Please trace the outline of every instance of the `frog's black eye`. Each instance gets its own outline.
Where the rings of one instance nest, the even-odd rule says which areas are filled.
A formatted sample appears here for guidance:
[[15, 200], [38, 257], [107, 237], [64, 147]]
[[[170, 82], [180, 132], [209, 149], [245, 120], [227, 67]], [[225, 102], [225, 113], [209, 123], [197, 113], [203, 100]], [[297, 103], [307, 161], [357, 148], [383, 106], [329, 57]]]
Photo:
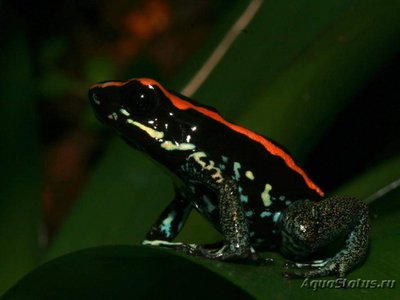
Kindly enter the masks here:
[[155, 91], [146, 87], [141, 87], [134, 90], [129, 90], [123, 95], [122, 100], [122, 104], [125, 109], [129, 110], [129, 112], [135, 115], [147, 115], [152, 113], [157, 104], [157, 98], [155, 94]]

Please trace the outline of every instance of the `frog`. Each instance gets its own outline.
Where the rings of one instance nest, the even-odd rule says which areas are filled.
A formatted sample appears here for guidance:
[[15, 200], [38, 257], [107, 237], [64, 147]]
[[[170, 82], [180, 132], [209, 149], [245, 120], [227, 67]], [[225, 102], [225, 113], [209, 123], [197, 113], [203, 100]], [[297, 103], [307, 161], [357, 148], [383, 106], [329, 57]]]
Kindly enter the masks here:
[[[127, 80], [110, 80], [93, 84], [89, 90], [89, 100], [95, 115], [99, 121], [112, 128], [133, 148], [142, 152], [163, 166], [172, 177], [175, 194], [146, 234], [142, 244], [172, 249], [191, 255], [219, 261], [265, 265], [272, 263], [273, 259], [262, 256], [260, 251], [278, 251], [288, 259], [284, 266], [284, 276], [290, 278], [299, 277], [308, 278], [335, 275], [342, 278], [365, 260], [368, 250], [370, 225], [367, 205], [360, 199], [349, 196], [336, 196], [326, 197], [322, 189], [314, 183], [289, 152], [269, 138], [227, 120], [215, 109], [165, 87], [153, 79], [140, 77]], [[199, 212], [222, 236], [222, 242], [211, 244], [199, 244], [174, 242], [192, 210]], [[316, 260], [315, 255], [335, 243], [340, 243], [334, 253]]]

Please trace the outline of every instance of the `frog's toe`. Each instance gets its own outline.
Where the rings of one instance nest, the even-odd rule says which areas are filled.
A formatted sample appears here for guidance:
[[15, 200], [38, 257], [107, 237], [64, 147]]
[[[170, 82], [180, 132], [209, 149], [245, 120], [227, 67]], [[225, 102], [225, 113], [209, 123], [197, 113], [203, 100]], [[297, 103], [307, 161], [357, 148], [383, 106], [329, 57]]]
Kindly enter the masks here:
[[238, 255], [238, 257], [239, 259], [252, 264], [261, 265], [265, 265], [273, 263], [275, 261], [271, 258], [265, 258], [261, 256], [252, 248], [250, 248], [250, 249]]
[[271, 258], [264, 258], [257, 254], [255, 250], [253, 248], [249, 248], [251, 249], [244, 255], [245, 260], [247, 260], [251, 263], [253, 263], [259, 265], [265, 265], [273, 263], [275, 261]]
[[299, 273], [301, 272], [291, 271], [286, 271], [282, 273], [283, 277], [289, 279], [302, 278], [301, 274]]
[[274, 259], [272, 258], [262, 258], [263, 262], [261, 264], [267, 265], [265, 264], [270, 264], [274, 263]]
[[156, 246], [169, 249], [174, 249], [172, 250], [183, 252], [187, 254], [194, 255], [200, 255], [200, 246], [195, 244], [190, 244], [175, 242], [177, 243], [167, 241], [157, 240], [144, 240], [143, 242], [142, 240], [142, 245], [151, 246]]
[[308, 278], [321, 277], [330, 275], [330, 272], [322, 268], [318, 268], [314, 269], [308, 270], [303, 270], [287, 271], [283, 273], [283, 275], [284, 277], [289, 279], [298, 278]]
[[200, 250], [202, 256], [212, 259], [223, 261], [237, 262], [242, 261], [259, 265], [264, 265], [272, 263], [274, 259], [268, 258], [264, 258], [257, 254], [255, 250], [252, 248], [240, 251], [236, 250], [238, 249], [233, 250], [227, 245], [225, 245], [219, 249], [206, 249], [202, 247], [198, 249]]
[[287, 269], [298, 268], [296, 269], [309, 268], [319, 268], [325, 266], [329, 261], [329, 259], [324, 259], [320, 260], [315, 260], [308, 262], [301, 263], [297, 262], [288, 261], [284, 264], [284, 268]]
[[[307, 264], [303, 263], [291, 263], [290, 266], [291, 268], [295, 268], [298, 270], [288, 271], [284, 272], [283, 276], [287, 278], [307, 278], [322, 277], [331, 275], [335, 275], [339, 278], [343, 278], [346, 274], [348, 270], [348, 265], [336, 262], [331, 259], [320, 261], [315, 261]], [[307, 268], [312, 268], [304, 271], [303, 268]]]

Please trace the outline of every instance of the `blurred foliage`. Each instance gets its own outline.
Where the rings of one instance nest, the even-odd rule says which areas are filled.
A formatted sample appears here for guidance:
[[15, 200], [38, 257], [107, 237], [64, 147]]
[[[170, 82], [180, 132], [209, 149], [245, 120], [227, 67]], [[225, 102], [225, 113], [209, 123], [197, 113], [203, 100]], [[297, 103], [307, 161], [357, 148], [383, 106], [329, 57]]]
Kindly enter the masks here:
[[[50, 238], [41, 261], [51, 260], [28, 275], [11, 290], [7, 299], [43, 298], [84, 298], [88, 295], [108, 295], [122, 289], [125, 295], [170, 295], [180, 288], [183, 297], [201, 281], [209, 288], [197, 292], [259, 298], [307, 298], [313, 295], [337, 298], [344, 292], [351, 298], [393, 297], [395, 290], [328, 290], [315, 293], [307, 289], [300, 289], [301, 281], [280, 278], [282, 256], [269, 253], [278, 263], [266, 268], [242, 265], [223, 264], [161, 250], [141, 247], [98, 247], [113, 244], [138, 244], [160, 212], [173, 196], [170, 180], [153, 162], [113, 137], [93, 119], [86, 97], [86, 91], [92, 82], [110, 79], [149, 76], [178, 91], [186, 84], [247, 6], [249, 1], [186, 2], [161, 0], [111, 3], [105, 1], [72, 3], [65, 1], [19, 5], [19, 1], [0, 2], [0, 23], [8, 34], [1, 40], [1, 132], [5, 147], [0, 147], [3, 179], [0, 194], [0, 293], [39, 263], [39, 237], [43, 243]], [[400, 176], [398, 127], [399, 123], [398, 79], [400, 35], [400, 1], [395, 0], [264, 1], [260, 9], [194, 97], [216, 107], [224, 116], [270, 137], [289, 148], [300, 162], [306, 163], [311, 175], [336, 193], [354, 195], [363, 199]], [[350, 274], [349, 278], [378, 279], [399, 279], [399, 261], [394, 250], [399, 247], [398, 227], [399, 223], [398, 190], [371, 204], [373, 226], [370, 256], [364, 265]], [[221, 236], [195, 212], [179, 237], [182, 242], [216, 242]], [[43, 208], [47, 229], [39, 232], [41, 187], [43, 191]], [[45, 173], [40, 175], [40, 156], [44, 158]], [[88, 247], [95, 249], [67, 254]], [[76, 203], [68, 208], [79, 193]], [[105, 284], [100, 290], [98, 281]]]
[[40, 217], [40, 187], [41, 181], [39, 159], [39, 144], [37, 128], [38, 121], [34, 101], [32, 66], [28, 53], [26, 37], [21, 30], [16, 29], [12, 35], [6, 37], [1, 44], [0, 60], [1, 66], [0, 71], [1, 85], [0, 92], [1, 106], [0, 130], [2, 143], [0, 150], [1, 181], [0, 188], [0, 292], [7, 288], [37, 264], [39, 259], [39, 252], [38, 237]]

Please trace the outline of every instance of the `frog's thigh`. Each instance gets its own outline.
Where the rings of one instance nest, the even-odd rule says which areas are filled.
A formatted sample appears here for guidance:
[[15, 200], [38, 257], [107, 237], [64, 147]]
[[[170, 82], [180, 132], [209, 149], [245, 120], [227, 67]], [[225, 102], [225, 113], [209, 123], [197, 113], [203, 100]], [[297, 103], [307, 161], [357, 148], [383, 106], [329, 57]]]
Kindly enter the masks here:
[[[334, 256], [325, 260], [308, 264], [291, 264], [297, 268], [312, 267], [316, 269], [305, 271], [288, 272], [287, 275], [292, 276], [309, 277], [326, 276], [331, 274], [335, 274], [342, 277], [364, 259], [367, 253], [369, 234], [369, 227], [368, 210], [367, 205], [358, 199], [347, 197], [333, 197], [323, 200], [316, 205], [308, 206], [302, 213], [311, 215], [309, 219], [316, 222], [311, 221], [306, 225], [310, 228], [314, 228], [316, 230], [309, 230], [310, 234], [297, 238], [302, 238], [311, 249], [315, 250], [332, 242], [343, 235], [347, 237], [343, 248]], [[290, 226], [302, 226], [302, 224], [296, 224], [291, 216], [285, 222], [284, 227], [287, 232]], [[291, 234], [296, 239], [295, 229]], [[319, 231], [319, 234], [313, 234]]]
[[320, 215], [329, 210], [331, 218], [327, 221], [326, 230], [332, 230], [332, 240], [344, 235], [347, 235], [345, 243], [343, 247], [336, 255], [329, 259], [319, 271], [315, 270], [315, 276], [319, 276], [319, 274], [330, 274], [335, 273], [337, 276], [342, 277], [362, 261], [366, 257], [368, 248], [370, 226], [369, 221], [368, 206], [362, 201], [355, 198], [338, 196], [326, 199], [321, 202]]
[[[192, 204], [180, 191], [176, 191], [175, 197], [171, 203], [166, 207], [157, 220], [152, 226], [146, 236], [146, 241], [148, 245], [152, 241], [164, 241], [169, 242], [173, 240], [178, 234], [181, 230], [192, 208]], [[166, 246], [161, 243], [157, 242], [153, 245]]]

